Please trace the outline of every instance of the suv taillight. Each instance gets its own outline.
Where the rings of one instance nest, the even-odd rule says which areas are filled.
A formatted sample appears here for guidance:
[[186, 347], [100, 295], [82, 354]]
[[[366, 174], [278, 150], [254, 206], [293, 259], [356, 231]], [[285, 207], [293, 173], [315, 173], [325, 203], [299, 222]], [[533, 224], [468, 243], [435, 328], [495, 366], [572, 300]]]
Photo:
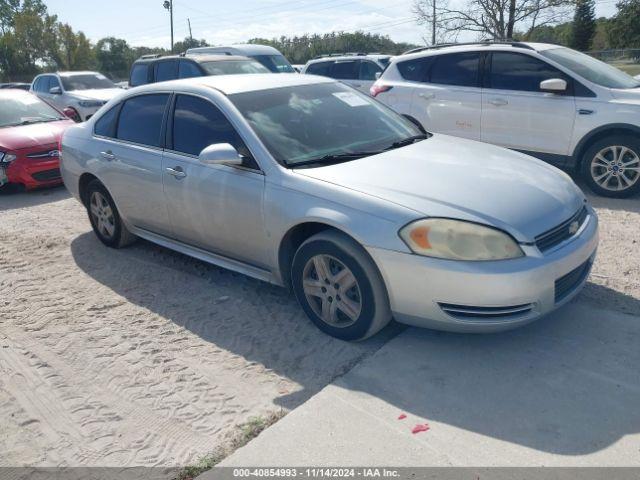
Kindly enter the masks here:
[[375, 98], [377, 95], [381, 93], [386, 92], [392, 89], [392, 86], [389, 85], [375, 84], [370, 87], [370, 92], [371, 96]]

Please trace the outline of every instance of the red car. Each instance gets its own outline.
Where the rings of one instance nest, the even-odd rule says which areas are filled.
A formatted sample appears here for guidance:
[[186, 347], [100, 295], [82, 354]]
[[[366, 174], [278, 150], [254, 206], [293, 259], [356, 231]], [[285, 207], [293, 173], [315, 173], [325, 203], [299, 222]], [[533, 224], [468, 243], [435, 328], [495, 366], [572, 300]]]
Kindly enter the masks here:
[[75, 123], [62, 113], [28, 92], [14, 89], [0, 90], [0, 186], [10, 182], [24, 185], [26, 189], [59, 184], [62, 182], [59, 167], [59, 145], [63, 131]]

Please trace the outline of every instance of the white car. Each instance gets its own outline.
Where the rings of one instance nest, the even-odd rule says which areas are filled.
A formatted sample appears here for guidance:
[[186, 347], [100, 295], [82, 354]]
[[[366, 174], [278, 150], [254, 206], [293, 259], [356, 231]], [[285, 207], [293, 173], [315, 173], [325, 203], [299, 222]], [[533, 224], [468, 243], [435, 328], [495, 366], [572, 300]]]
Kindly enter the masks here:
[[562, 168], [579, 170], [594, 193], [612, 197], [627, 197], [640, 191], [640, 82], [625, 73], [590, 56], [567, 48], [548, 44], [510, 42], [465, 44], [427, 48], [414, 53], [393, 58], [390, 65], [371, 89], [372, 95], [428, 130], [495, 144], [530, 154]]
[[295, 73], [296, 71], [282, 53], [273, 47], [265, 45], [255, 44], [234, 44], [236, 45], [209, 47], [199, 47], [191, 48], [186, 51], [186, 55], [230, 55], [243, 56], [255, 59], [273, 73]]
[[122, 88], [120, 88], [105, 76], [97, 72], [84, 71], [80, 72], [62, 72], [42, 74], [35, 77], [30, 90], [46, 102], [55, 106], [62, 110], [71, 108], [74, 112], [73, 119], [79, 122], [87, 120], [103, 105], [111, 99], [122, 92]]
[[363, 92], [368, 94], [371, 87], [375, 81], [378, 75], [380, 75], [387, 65], [391, 57], [387, 55], [374, 54], [370, 55], [364, 54], [349, 54], [345, 55], [335, 55], [323, 56], [310, 60], [300, 72], [304, 74], [311, 74], [329, 77], [339, 80]]

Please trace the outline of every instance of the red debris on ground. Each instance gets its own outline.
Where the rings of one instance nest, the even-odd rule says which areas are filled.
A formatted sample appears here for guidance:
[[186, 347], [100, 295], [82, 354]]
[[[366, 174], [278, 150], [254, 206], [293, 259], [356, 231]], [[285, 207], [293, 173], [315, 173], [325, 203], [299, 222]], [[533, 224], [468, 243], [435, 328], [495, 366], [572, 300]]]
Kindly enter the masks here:
[[416, 434], [421, 432], [425, 432], [429, 430], [430, 430], [430, 426], [427, 423], [423, 424], [416, 424], [412, 430], [412, 434]]
[[402, 420], [406, 418], [407, 416], [407, 415], [403, 413], [398, 416], [398, 420]]

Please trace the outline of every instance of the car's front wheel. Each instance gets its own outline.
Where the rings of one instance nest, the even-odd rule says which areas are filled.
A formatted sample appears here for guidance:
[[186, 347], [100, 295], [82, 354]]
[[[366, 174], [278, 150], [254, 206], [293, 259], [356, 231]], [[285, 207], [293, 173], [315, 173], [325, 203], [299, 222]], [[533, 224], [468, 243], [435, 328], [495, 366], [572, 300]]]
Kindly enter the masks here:
[[121, 218], [114, 202], [107, 190], [98, 180], [94, 180], [89, 183], [86, 196], [87, 200], [87, 209], [90, 221], [93, 228], [94, 232], [101, 242], [110, 247], [117, 248], [121, 248], [135, 241], [136, 237], [128, 231]]
[[307, 315], [320, 330], [336, 338], [350, 341], [361, 340], [373, 335], [385, 326], [391, 319], [391, 314], [387, 292], [378, 269], [363, 248], [347, 236], [335, 231], [326, 231], [315, 235], [304, 242], [295, 254], [292, 267], [292, 279], [293, 289], [300, 304]]
[[617, 135], [605, 138], [596, 142], [587, 149], [582, 161], [582, 174], [592, 191], [603, 196], [621, 198], [628, 197], [640, 191], [640, 141], [634, 137], [623, 135]]

